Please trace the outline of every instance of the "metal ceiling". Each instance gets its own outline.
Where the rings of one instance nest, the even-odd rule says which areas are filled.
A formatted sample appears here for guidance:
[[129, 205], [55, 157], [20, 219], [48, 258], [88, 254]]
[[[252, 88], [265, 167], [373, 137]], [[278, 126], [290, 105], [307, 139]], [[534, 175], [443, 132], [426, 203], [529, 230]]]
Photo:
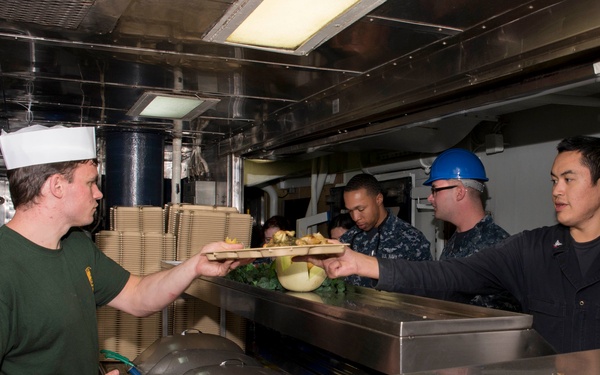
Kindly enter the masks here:
[[219, 99], [219, 103], [194, 121], [184, 122], [184, 142], [194, 141], [220, 155], [233, 153], [240, 156], [279, 159], [309, 152], [321, 152], [390, 149], [413, 152], [438, 152], [456, 143], [482, 120], [496, 121], [498, 115], [559, 100], [597, 100], [595, 59], [600, 60], [600, 3], [596, 0], [483, 1], [465, 0], [390, 0], [306, 56], [294, 56], [203, 42], [201, 38], [226, 11], [232, 0], [72, 0], [68, 1], [34, 0], [0, 0], [0, 76], [3, 99], [0, 123], [3, 129], [14, 129], [36, 123], [58, 122], [106, 127], [146, 127], [171, 133], [172, 122], [127, 117], [126, 112], [146, 90], [189, 93]]

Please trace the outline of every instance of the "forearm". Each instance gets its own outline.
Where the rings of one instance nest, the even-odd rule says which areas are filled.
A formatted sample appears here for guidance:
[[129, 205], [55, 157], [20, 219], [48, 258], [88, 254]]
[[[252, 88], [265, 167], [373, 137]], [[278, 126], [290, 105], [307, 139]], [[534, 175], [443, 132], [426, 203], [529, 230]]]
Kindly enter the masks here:
[[380, 275], [379, 274], [379, 269], [378, 258], [359, 253], [356, 253], [357, 259], [355, 260], [356, 264], [356, 274], [364, 277], [368, 277], [372, 279], [379, 279]]
[[374, 287], [379, 290], [402, 293], [412, 294], [437, 298], [443, 298], [442, 295], [448, 291], [453, 291], [460, 290], [455, 287], [460, 281], [466, 279], [463, 274], [467, 271], [458, 272], [452, 268], [443, 267], [445, 261], [409, 261], [405, 259], [380, 259], [378, 264], [380, 272], [378, 282]]
[[135, 316], [147, 316], [153, 313], [161, 310], [181, 295], [185, 290], [197, 276], [196, 269], [197, 258], [191, 258], [191, 259], [172, 269], [162, 271], [142, 277], [132, 275], [123, 290], [109, 305], [118, 309], [129, 313]]
[[418, 262], [401, 259], [379, 259], [380, 278], [374, 288], [386, 291], [419, 295], [433, 298], [450, 299], [455, 293], [474, 294], [490, 294], [499, 292], [502, 288], [494, 278], [494, 268], [501, 269], [496, 258], [491, 258], [479, 253], [467, 258], [455, 258], [443, 261], [422, 261]]
[[126, 285], [119, 295], [108, 305], [136, 316], [146, 316], [161, 310], [177, 298], [191, 283], [197, 276], [224, 276], [232, 269], [240, 265], [240, 261], [229, 260], [217, 261], [209, 261], [204, 253], [218, 251], [224, 251], [242, 248], [243, 244], [228, 244], [224, 242], [215, 242], [204, 246], [201, 252], [179, 265], [168, 270], [142, 277], [131, 276]]

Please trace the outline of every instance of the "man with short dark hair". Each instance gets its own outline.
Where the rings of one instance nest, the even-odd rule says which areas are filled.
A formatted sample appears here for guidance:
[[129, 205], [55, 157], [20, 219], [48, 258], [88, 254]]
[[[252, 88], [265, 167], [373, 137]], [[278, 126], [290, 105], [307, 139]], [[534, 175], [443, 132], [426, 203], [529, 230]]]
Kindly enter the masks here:
[[[432, 259], [430, 249], [430, 243], [420, 231], [393, 214], [390, 210], [385, 208], [383, 204], [384, 199], [382, 188], [374, 176], [367, 174], [358, 174], [351, 178], [344, 188], [344, 202], [347, 210], [355, 222], [355, 226], [342, 235], [338, 240], [343, 243], [348, 243], [351, 248], [361, 253], [379, 258], [394, 259], [399, 258], [416, 261]], [[351, 284], [371, 287], [372, 283], [370, 279], [355, 275], [351, 275], [345, 280]]]

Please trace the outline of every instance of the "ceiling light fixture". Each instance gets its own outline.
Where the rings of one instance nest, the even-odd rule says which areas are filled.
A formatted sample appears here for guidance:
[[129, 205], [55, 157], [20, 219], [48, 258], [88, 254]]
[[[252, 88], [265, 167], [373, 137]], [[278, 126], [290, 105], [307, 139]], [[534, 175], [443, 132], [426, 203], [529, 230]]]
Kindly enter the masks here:
[[292, 0], [238, 0], [229, 8], [225, 14], [209, 32], [203, 37], [204, 41], [228, 44], [304, 56], [387, 0]]
[[132, 107], [127, 113], [127, 115], [137, 117], [137, 116], [144, 117], [170, 119], [188, 121], [196, 117], [218, 103], [221, 100], [210, 98], [202, 98], [194, 95], [172, 94], [157, 92], [145, 92]]

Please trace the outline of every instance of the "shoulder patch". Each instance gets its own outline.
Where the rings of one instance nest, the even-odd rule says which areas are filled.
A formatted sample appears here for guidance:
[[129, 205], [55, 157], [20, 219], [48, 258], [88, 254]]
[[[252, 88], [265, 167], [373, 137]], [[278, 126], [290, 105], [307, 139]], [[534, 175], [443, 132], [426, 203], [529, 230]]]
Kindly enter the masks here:
[[85, 272], [86, 274], [91, 287], [92, 291], [94, 291], [94, 285], [91, 268], [89, 265], [87, 268], [86, 266]]

